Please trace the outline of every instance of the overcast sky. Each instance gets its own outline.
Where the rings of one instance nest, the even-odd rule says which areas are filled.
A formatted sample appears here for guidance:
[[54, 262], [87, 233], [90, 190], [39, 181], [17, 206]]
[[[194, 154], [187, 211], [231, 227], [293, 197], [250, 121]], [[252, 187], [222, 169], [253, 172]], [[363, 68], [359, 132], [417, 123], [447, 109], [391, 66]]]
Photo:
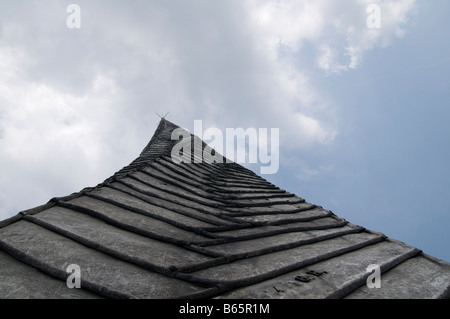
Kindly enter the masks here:
[[[170, 113], [166, 119], [193, 131], [194, 120], [202, 120], [204, 128], [280, 128], [280, 168], [277, 174], [263, 176], [278, 186], [321, 206], [352, 222], [415, 246], [436, 257], [450, 261], [450, 146], [450, 41], [449, 0], [383, 0], [245, 1], [239, 0], [101, 1], [18, 0], [0, 2], [0, 220], [45, 203], [53, 197], [64, 196], [101, 182], [137, 157], [152, 136], [159, 120], [157, 114]], [[68, 28], [66, 7], [72, 3], [80, 5], [81, 28]], [[380, 8], [381, 28], [369, 28], [367, 7], [373, 3]]]

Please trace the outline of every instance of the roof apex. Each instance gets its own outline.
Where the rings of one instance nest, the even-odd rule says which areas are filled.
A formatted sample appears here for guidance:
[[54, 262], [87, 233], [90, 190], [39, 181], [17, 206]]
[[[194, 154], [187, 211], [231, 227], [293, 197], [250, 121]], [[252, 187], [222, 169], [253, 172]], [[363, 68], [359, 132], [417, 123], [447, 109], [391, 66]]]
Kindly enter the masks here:
[[171, 139], [167, 139], [168, 135], [170, 136], [173, 130], [177, 128], [179, 128], [179, 126], [169, 121], [162, 117], [151, 139], [147, 145], [142, 151], [140, 155], [140, 156], [144, 156], [152, 147], [155, 143], [160, 142], [164, 140], [169, 140]]

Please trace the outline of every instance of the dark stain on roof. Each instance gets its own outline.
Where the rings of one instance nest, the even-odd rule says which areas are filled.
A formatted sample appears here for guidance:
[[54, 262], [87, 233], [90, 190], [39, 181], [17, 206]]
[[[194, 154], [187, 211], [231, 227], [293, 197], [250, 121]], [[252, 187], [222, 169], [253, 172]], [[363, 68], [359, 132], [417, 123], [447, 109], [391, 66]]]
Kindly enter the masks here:
[[[427, 255], [418, 249], [348, 222], [322, 207], [314, 205], [273, 185], [253, 172], [235, 163], [213, 164], [174, 164], [169, 153], [177, 141], [171, 141], [171, 132], [179, 126], [162, 119], [153, 137], [137, 159], [99, 185], [62, 198], [54, 198], [44, 205], [21, 213], [0, 223], [0, 298], [281, 298], [448, 298], [450, 294], [450, 264]], [[380, 266], [382, 277], [382, 289], [369, 289], [365, 283], [369, 274], [366, 269], [372, 263]], [[70, 289], [66, 286], [67, 268], [71, 264], [80, 265], [82, 289]]]

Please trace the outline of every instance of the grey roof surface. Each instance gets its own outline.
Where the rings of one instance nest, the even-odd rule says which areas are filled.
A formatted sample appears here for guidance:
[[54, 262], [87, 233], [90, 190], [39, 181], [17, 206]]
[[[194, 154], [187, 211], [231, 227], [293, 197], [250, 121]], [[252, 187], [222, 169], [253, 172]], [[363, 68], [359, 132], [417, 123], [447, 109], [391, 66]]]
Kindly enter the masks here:
[[[426, 255], [418, 249], [348, 222], [322, 207], [314, 205], [273, 185], [237, 163], [211, 164], [175, 164], [170, 157], [171, 148], [179, 141], [171, 141], [171, 133], [177, 126], [163, 118], [150, 142], [137, 159], [101, 184], [63, 198], [54, 198], [44, 205], [21, 213], [0, 223], [0, 298], [281, 298], [450, 298], [450, 264]], [[378, 263], [382, 273], [382, 287], [371, 289], [366, 286], [367, 266]], [[72, 264], [80, 265], [82, 289], [68, 289], [66, 267]], [[308, 277], [308, 282], [296, 280], [297, 276]]]

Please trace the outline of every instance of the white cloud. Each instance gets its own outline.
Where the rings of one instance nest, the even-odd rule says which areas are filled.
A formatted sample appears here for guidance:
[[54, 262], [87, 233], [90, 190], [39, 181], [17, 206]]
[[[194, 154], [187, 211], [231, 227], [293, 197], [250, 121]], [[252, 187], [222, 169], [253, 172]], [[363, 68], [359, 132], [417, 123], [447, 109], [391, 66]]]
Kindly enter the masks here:
[[0, 140], [0, 163], [2, 170], [0, 181], [0, 206], [3, 214], [42, 204], [49, 200], [48, 193], [61, 196], [81, 189], [89, 179], [93, 184], [105, 179], [117, 163], [111, 161], [103, 166], [101, 161], [109, 150], [103, 146], [112, 141], [107, 137], [111, 128], [106, 128], [104, 124], [97, 126], [96, 122], [101, 120], [114, 125], [116, 114], [109, 111], [117, 94], [117, 89], [110, 79], [99, 76], [92, 85], [91, 91], [86, 96], [76, 96], [58, 91], [41, 83], [28, 82], [20, 76], [20, 65], [26, 61], [26, 55], [22, 52], [7, 48], [0, 48], [0, 61], [5, 62], [0, 65], [0, 126], [2, 133]]
[[[338, 73], [351, 69], [357, 68], [361, 63], [364, 52], [374, 49], [376, 47], [386, 47], [396, 38], [404, 36], [406, 32], [405, 26], [410, 16], [414, 13], [415, 5], [415, 0], [399, 0], [393, 1], [387, 0], [375, 2], [371, 0], [362, 0], [358, 1], [346, 1], [344, 6], [340, 7], [336, 3], [336, 8], [331, 11], [335, 18], [332, 28], [327, 28], [326, 33], [320, 36], [316, 41], [322, 45], [328, 42], [328, 48], [332, 48], [330, 52], [326, 50], [322, 52], [325, 56], [319, 56], [318, 62], [321, 69], [329, 73]], [[370, 14], [366, 10], [368, 6], [375, 3], [380, 6], [381, 24], [381, 29], [372, 29], [367, 26], [367, 20]], [[327, 64], [319, 63], [327, 56], [329, 59]], [[329, 20], [334, 19], [330, 15]], [[352, 6], [349, 7], [350, 2]]]
[[260, 29], [259, 39], [261, 44], [265, 45], [268, 50], [277, 50], [280, 45], [285, 45], [297, 51], [301, 48], [302, 41], [315, 39], [322, 33], [324, 28], [327, 23], [323, 14], [323, 10], [325, 3], [322, 1], [250, 1], [248, 10], [250, 14], [250, 18], [256, 28]]
[[[258, 39], [272, 55], [277, 56], [277, 50], [284, 45], [295, 52], [300, 51], [305, 42], [311, 42], [317, 49], [316, 66], [330, 74], [337, 74], [343, 71], [356, 68], [360, 64], [364, 52], [378, 46], [387, 46], [394, 38], [404, 36], [406, 31], [405, 26], [409, 17], [414, 10], [415, 0], [385, 0], [375, 2], [371, 0], [350, 0], [336, 1], [318, 0], [314, 1], [304, 0], [280, 1], [250, 1], [250, 17], [253, 22], [253, 26], [259, 29]], [[366, 22], [369, 15], [366, 10], [368, 6], [375, 3], [381, 7], [381, 29], [369, 29]]]

